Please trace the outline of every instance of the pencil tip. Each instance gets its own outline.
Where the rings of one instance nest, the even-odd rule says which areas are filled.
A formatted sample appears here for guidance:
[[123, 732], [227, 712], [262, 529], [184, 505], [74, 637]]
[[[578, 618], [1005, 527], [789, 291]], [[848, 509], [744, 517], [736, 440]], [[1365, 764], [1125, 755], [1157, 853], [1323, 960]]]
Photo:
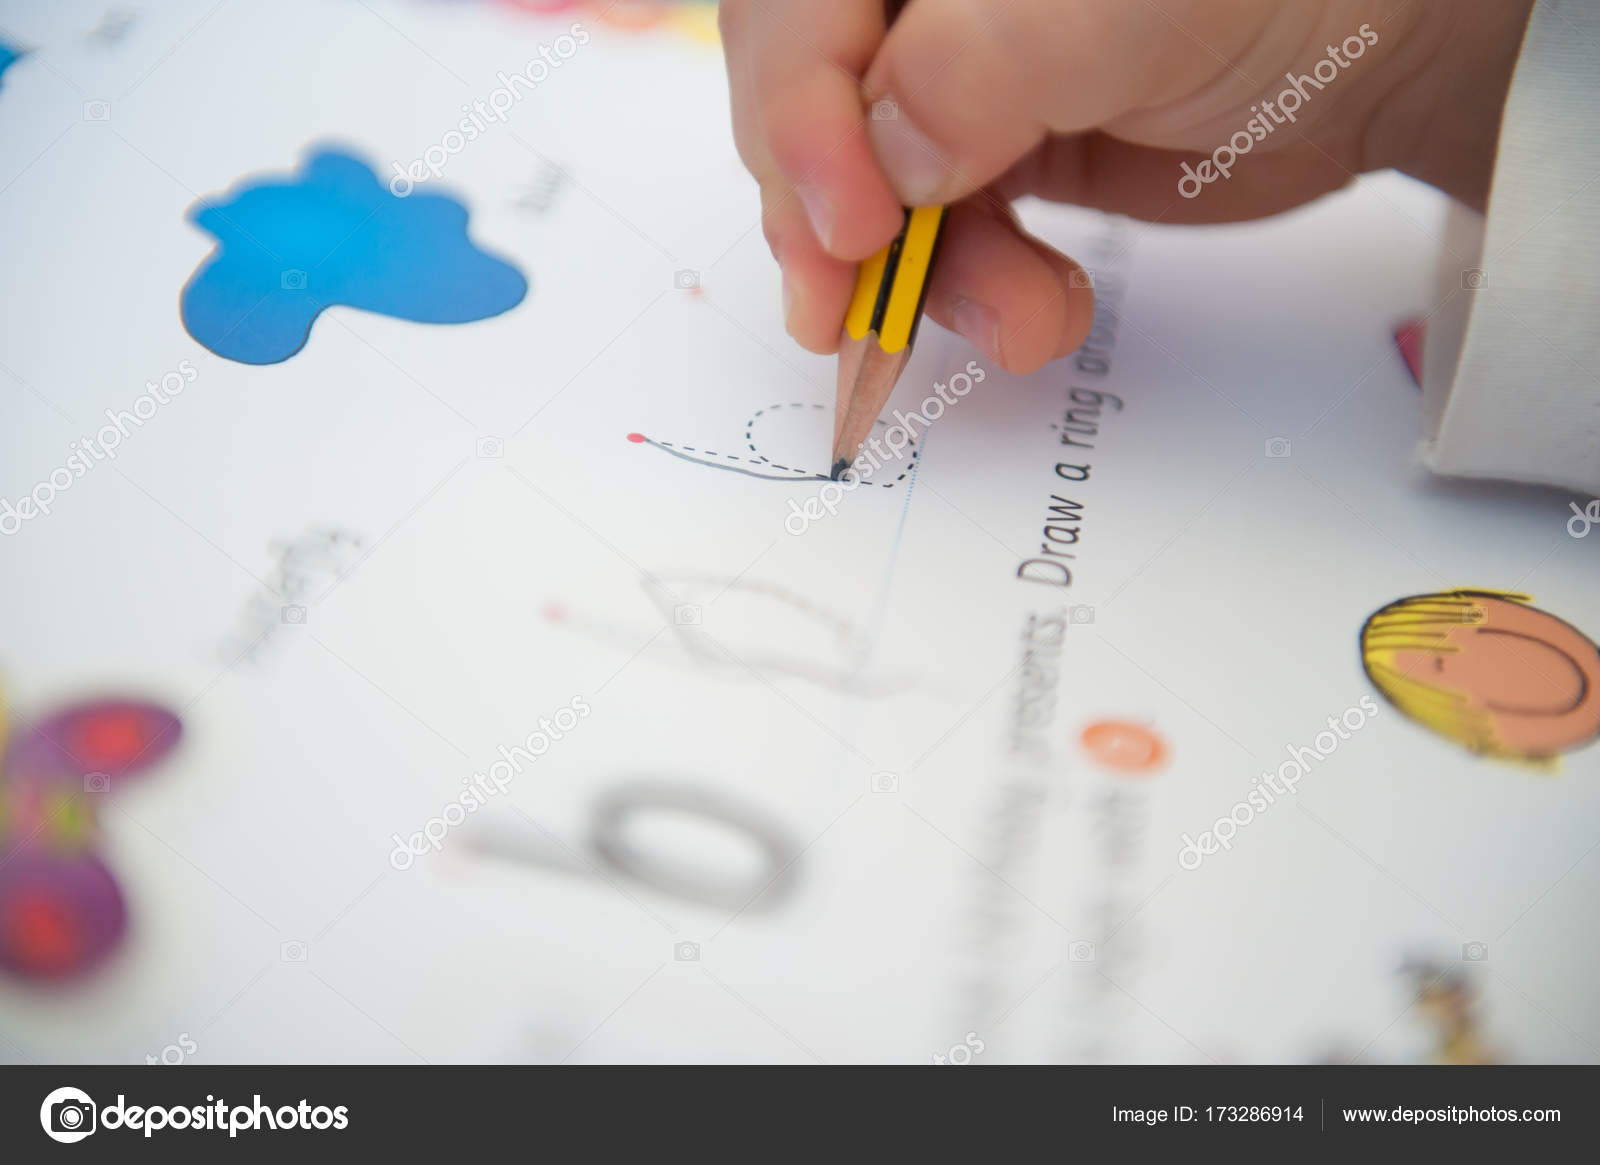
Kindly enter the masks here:
[[841, 457], [835, 462], [830, 471], [830, 479], [835, 481], [839, 480], [844, 472], [850, 468], [850, 462], [846, 459]]

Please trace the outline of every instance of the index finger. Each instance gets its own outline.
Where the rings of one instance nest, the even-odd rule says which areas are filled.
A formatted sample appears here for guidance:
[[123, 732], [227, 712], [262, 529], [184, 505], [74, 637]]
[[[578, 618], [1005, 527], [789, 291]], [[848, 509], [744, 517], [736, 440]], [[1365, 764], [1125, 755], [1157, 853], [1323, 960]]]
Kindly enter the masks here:
[[900, 205], [874, 159], [867, 136], [860, 78], [882, 41], [885, 19], [881, 0], [725, 0], [722, 25], [738, 39], [726, 48], [736, 105], [735, 126], [742, 157], [760, 182], [770, 204], [775, 193], [796, 197], [803, 207], [818, 245], [837, 259], [859, 260], [890, 241], [903, 218]]

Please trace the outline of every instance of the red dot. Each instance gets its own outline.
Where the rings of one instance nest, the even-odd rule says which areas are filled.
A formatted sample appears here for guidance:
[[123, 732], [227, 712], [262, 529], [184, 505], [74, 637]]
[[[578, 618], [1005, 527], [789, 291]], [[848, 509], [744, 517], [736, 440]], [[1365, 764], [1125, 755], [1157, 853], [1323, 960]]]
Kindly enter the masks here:
[[129, 709], [115, 709], [89, 717], [73, 726], [74, 752], [88, 763], [123, 763], [136, 758], [147, 742], [144, 721], [137, 712]]
[[41, 974], [57, 973], [73, 969], [81, 961], [84, 945], [82, 932], [63, 903], [45, 894], [28, 893], [8, 905], [7, 916], [4, 920], [4, 936], [16, 957], [27, 970]]
[[1129, 776], [1142, 776], [1159, 769], [1167, 759], [1168, 751], [1165, 741], [1151, 729], [1141, 724], [1116, 720], [1102, 720], [1089, 725], [1082, 733], [1080, 741], [1093, 758], [1108, 768], [1120, 771]]
[[632, 432], [627, 435], [627, 439], [631, 442], [636, 443], [642, 443], [646, 441], [646, 437], [642, 434], [637, 432]]

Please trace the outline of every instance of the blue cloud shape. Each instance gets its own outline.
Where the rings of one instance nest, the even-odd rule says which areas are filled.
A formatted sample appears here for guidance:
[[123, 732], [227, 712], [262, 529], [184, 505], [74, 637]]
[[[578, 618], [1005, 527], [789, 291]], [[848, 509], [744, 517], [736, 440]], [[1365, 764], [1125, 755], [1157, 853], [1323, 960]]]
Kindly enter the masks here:
[[268, 176], [239, 183], [218, 200], [203, 200], [190, 209], [187, 219], [218, 238], [218, 245], [196, 270], [180, 294], [180, 313], [184, 326], [197, 341], [216, 354], [246, 364], [271, 364], [287, 359], [304, 347], [317, 316], [330, 305], [341, 304], [416, 322], [443, 324], [472, 322], [503, 313], [523, 301], [529, 284], [517, 267], [476, 247], [467, 235], [467, 208], [447, 195], [414, 193], [396, 198], [362, 160], [329, 148], [314, 152], [288, 181]]
[[18, 49], [0, 40], [0, 80], [3, 80], [3, 75], [9, 67], [26, 55], [26, 50]]

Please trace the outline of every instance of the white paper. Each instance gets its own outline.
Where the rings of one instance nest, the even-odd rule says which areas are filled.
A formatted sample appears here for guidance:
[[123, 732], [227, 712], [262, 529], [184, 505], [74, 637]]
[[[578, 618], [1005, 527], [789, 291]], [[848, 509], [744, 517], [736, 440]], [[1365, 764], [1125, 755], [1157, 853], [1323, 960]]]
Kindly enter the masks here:
[[[153, 8], [109, 48], [89, 39], [97, 5], [3, 6], [0, 27], [37, 50], [0, 77], [4, 444], [0, 493], [15, 500], [59, 464], [71, 443], [187, 359], [196, 381], [0, 548], [0, 664], [15, 719], [91, 692], [131, 692], [182, 710], [182, 748], [103, 807], [104, 851], [133, 913], [128, 945], [89, 981], [59, 990], [0, 980], [0, 1059], [136, 1062], [187, 1036], [194, 1061], [1263, 1061], [1427, 1059], [1436, 1041], [1406, 962], [1429, 959], [1471, 981], [1485, 1038], [1508, 1060], [1588, 1061], [1600, 1046], [1593, 990], [1600, 752], [1577, 750], [1552, 773], [1474, 757], [1385, 704], [1299, 785], [1194, 872], [1179, 867], [1181, 835], [1206, 831], [1269, 770], [1374, 691], [1357, 640], [1366, 616], [1399, 597], [1459, 586], [1517, 590], [1593, 637], [1600, 629], [1594, 540], [1569, 535], [1563, 496], [1439, 481], [1413, 463], [1422, 406], [1390, 339], [1397, 321], [1426, 310], [1443, 205], [1433, 193], [1387, 176], [1265, 224], [1187, 232], [1030, 204], [1025, 220], [1096, 273], [1114, 337], [1104, 375], [1064, 359], [1025, 379], [993, 368], [921, 438], [914, 476], [854, 492], [798, 536], [784, 522], [822, 483], [772, 481], [692, 464], [627, 434], [808, 469], [827, 452], [834, 368], [786, 339], [755, 194], [732, 149], [718, 51], [674, 28], [631, 33], [591, 21], [592, 41], [449, 163], [438, 186], [468, 206], [472, 239], [522, 269], [532, 287], [519, 307], [481, 322], [435, 327], [334, 306], [288, 361], [252, 367], [213, 356], [179, 322], [178, 292], [216, 242], [184, 219], [192, 203], [264, 174], [288, 175], [318, 142], [362, 155], [383, 175], [417, 157], [584, 11], [538, 20], [496, 5], [291, 3]], [[493, 764], [576, 698], [593, 711], [407, 869], [390, 855]], [[1094, 762], [1080, 734], [1106, 719], [1145, 725], [1171, 755], [1157, 775], [1130, 778]], [[929, 323], [890, 408], [911, 411], [979, 355]], [[1055, 494], [1084, 508], [1067, 587], [1017, 577], [1044, 539]], [[631, 842], [670, 867], [632, 878], [591, 837], [608, 804]], [[1059, 673], [1022, 753], [1014, 747], [1026, 667]], [[1060, 444], [1072, 389], [1103, 396], [1085, 449]], [[290, 577], [305, 622], [272, 621]]]

